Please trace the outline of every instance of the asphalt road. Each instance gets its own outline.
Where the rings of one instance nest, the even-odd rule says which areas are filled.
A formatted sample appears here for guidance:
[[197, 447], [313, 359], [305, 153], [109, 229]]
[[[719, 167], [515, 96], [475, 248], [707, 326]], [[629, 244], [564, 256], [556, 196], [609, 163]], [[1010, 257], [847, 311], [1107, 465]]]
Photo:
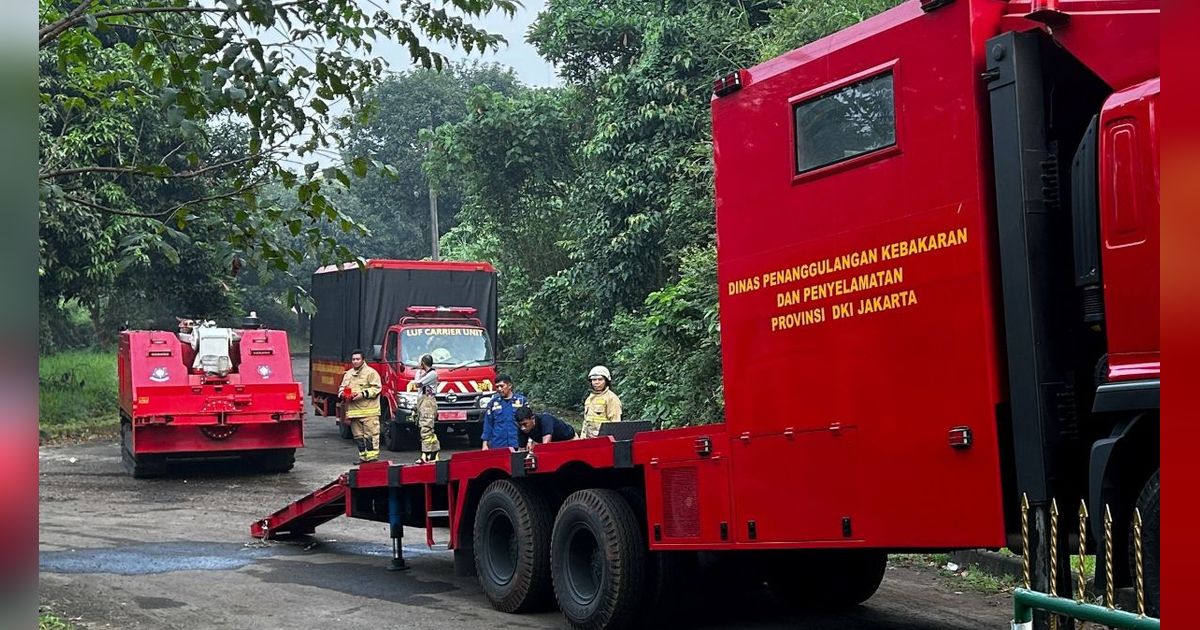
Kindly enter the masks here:
[[[248, 536], [249, 523], [328, 482], [347, 469], [355, 453], [350, 443], [339, 438], [331, 420], [310, 415], [306, 428], [307, 446], [298, 453], [296, 469], [282, 475], [246, 475], [234, 461], [176, 466], [166, 478], [136, 481], [122, 471], [117, 440], [40, 448], [40, 596], [42, 604], [82, 628], [358, 628], [399, 627], [419, 629], [561, 628], [567, 627], [559, 612], [511, 615], [491, 610], [475, 579], [454, 577], [450, 552], [426, 550], [423, 530], [405, 530], [406, 553], [411, 571], [387, 572], [390, 549], [385, 525], [339, 518], [318, 529], [315, 546], [256, 542]], [[764, 593], [699, 601], [696, 628], [775, 628], [953, 630], [1007, 627], [1012, 609], [1008, 597], [961, 590], [931, 572], [891, 566], [878, 593], [864, 606], [836, 615], [796, 611], [772, 602]], [[443, 446], [465, 448], [465, 438], [456, 436]], [[305, 379], [306, 360], [296, 360], [294, 370]]]

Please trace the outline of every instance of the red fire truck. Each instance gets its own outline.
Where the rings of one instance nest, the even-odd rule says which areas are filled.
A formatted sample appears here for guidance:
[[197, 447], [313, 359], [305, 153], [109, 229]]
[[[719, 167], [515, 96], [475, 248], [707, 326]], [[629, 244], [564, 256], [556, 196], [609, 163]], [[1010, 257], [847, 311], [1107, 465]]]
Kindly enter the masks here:
[[452, 433], [465, 434], [471, 446], [480, 446], [483, 406], [490, 397], [496, 375], [497, 292], [495, 271], [490, 264], [479, 262], [387, 260], [372, 258], [360, 266], [356, 263], [321, 268], [313, 274], [312, 293], [318, 308], [311, 325], [310, 391], [317, 414], [336, 417], [341, 437], [350, 438], [350, 424], [342, 415], [338, 388], [353, 350], [361, 348], [382, 379], [381, 447], [394, 451], [417, 449], [417, 430], [410, 417], [417, 398], [413, 381], [420, 356], [429, 353], [439, 371], [438, 406], [438, 435]]
[[218, 327], [211, 321], [187, 326], [183, 332], [155, 331], [122, 331], [117, 354], [122, 458], [127, 471], [139, 478], [164, 474], [169, 459], [244, 456], [265, 472], [284, 472], [293, 468], [296, 449], [303, 446], [303, 401], [300, 384], [293, 380], [286, 331], [261, 329], [252, 313], [239, 329]]
[[[476, 573], [491, 603], [500, 610], [522, 612], [553, 598], [573, 627], [627, 627], [703, 552], [744, 558], [783, 596], [851, 606], [870, 597], [881, 581], [888, 552], [1020, 547], [1020, 499], [1028, 497], [1033, 529], [1044, 529], [1051, 500], [1071, 514], [1081, 500], [1113, 510], [1118, 587], [1128, 583], [1128, 518], [1136, 505], [1143, 515], [1149, 610], [1157, 615], [1159, 490], [1158, 159], [1155, 110], [1158, 99], [1158, 2], [1147, 0], [911, 0], [887, 12], [760, 65], [718, 79], [712, 100], [721, 327], [726, 411], [725, 423], [545, 445], [532, 452], [470, 452], [430, 465], [367, 464], [251, 526], [255, 536], [308, 532], [337, 513], [402, 526], [447, 526], [457, 567]], [[1047, 583], [1047, 560], [1033, 550], [1034, 582]], [[1103, 528], [1093, 519], [1086, 544], [1104, 558], [1091, 533]]]

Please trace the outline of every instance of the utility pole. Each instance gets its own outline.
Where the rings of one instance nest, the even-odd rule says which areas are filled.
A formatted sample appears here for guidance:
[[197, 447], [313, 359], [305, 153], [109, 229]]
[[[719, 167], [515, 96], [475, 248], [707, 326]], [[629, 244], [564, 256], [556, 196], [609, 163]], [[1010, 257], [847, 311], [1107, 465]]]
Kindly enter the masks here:
[[[430, 221], [432, 261], [440, 261], [439, 235], [437, 201], [437, 192], [432, 178], [429, 178]], [[429, 153], [432, 153], [433, 147], [433, 138], [434, 122], [431, 108], [429, 114], [430, 129]]]
[[430, 181], [429, 194], [430, 205], [431, 225], [432, 260], [436, 261], [440, 260], [439, 243], [438, 213], [437, 206], [437, 192], [432, 181]]

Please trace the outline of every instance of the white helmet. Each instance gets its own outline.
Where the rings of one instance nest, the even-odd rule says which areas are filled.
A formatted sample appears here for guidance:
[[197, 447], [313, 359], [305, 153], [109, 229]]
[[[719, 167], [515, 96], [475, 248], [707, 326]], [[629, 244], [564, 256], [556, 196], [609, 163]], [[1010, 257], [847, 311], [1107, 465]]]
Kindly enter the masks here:
[[609, 369], [602, 365], [598, 365], [591, 369], [588, 375], [589, 380], [598, 376], [605, 378], [607, 381], [611, 382], [611, 375]]

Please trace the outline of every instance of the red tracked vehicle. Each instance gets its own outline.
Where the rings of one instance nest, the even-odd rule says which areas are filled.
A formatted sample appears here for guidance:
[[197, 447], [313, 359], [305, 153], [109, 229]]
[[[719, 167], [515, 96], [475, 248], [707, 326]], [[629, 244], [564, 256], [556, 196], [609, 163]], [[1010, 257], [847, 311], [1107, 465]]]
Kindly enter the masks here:
[[[724, 423], [538, 446], [532, 454], [507, 450], [463, 453], [433, 465], [366, 464], [251, 526], [253, 536], [305, 533], [338, 514], [390, 523], [397, 552], [401, 525], [424, 526], [447, 525], [457, 568], [476, 574], [493, 607], [512, 612], [534, 609], [553, 598], [574, 627], [632, 627], [693, 572], [699, 553], [727, 558], [790, 599], [851, 606], [870, 597], [879, 585], [888, 552], [1018, 547], [1022, 495], [1032, 504], [1030, 527], [1045, 532], [1048, 504], [1112, 506], [1117, 587], [1129, 584], [1127, 523], [1135, 505], [1151, 525], [1144, 530], [1149, 611], [1158, 614], [1159, 417], [1158, 256], [1158, 3], [1150, 0], [911, 0], [893, 9], [758, 66], [728, 75], [714, 85], [713, 121], [721, 330], [727, 419]], [[1035, 588], [1045, 592], [1050, 568], [1038, 549], [1032, 552]], [[1059, 593], [1071, 592], [1065, 554], [1059, 554]], [[1093, 508], [1089, 532], [1103, 531], [1102, 510]], [[1086, 543], [1103, 564], [1105, 549], [1090, 536]]]
[[296, 449], [303, 446], [303, 401], [300, 384], [293, 379], [286, 331], [260, 329], [253, 313], [240, 329], [222, 328], [205, 321], [186, 332], [152, 331], [123, 331], [120, 335], [117, 362], [118, 368], [122, 458], [127, 471], [139, 478], [165, 473], [168, 460], [240, 456], [264, 472], [284, 472], [293, 468]]

